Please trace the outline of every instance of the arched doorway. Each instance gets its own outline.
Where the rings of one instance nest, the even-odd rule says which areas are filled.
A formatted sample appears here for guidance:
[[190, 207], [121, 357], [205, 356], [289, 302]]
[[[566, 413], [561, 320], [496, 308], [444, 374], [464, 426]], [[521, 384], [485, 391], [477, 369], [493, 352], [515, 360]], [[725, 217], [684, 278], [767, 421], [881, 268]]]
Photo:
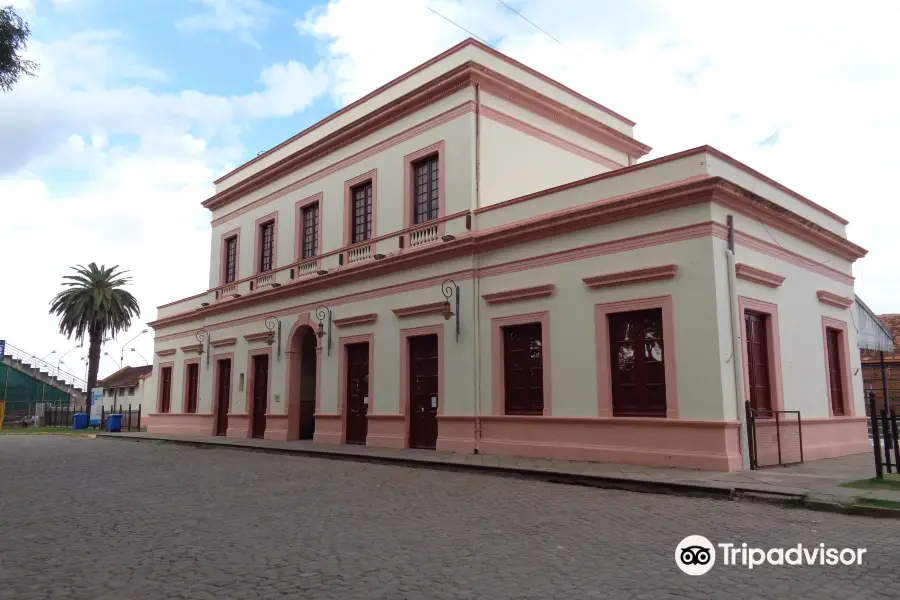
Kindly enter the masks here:
[[317, 352], [318, 340], [311, 322], [307, 316], [300, 318], [293, 328], [289, 336], [286, 351], [287, 364], [286, 383], [288, 407], [288, 440], [313, 439], [315, 427], [315, 417], [318, 364], [319, 356]]

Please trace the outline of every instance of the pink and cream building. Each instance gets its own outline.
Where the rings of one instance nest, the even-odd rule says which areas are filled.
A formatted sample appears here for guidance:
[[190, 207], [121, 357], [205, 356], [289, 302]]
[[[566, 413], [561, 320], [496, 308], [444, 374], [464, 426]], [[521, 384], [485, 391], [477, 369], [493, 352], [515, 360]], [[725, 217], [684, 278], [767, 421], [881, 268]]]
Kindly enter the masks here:
[[202, 204], [212, 212], [211, 257], [207, 292], [158, 307], [153, 375], [147, 392], [157, 399], [150, 432], [360, 444], [724, 470], [747, 468], [743, 402], [765, 409], [801, 411], [805, 460], [869, 451], [858, 352], [849, 308], [854, 296], [851, 266], [866, 251], [846, 239], [846, 220], [710, 146], [640, 162], [651, 149], [633, 137], [634, 122], [484, 45], [468, 39], [217, 180], [215, 194]]

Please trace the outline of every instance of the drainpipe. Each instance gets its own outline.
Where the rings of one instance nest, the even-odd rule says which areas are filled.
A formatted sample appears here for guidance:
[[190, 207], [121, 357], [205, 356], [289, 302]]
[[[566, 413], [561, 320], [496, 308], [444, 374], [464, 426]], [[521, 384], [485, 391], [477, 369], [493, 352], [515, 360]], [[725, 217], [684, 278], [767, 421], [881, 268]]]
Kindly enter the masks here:
[[728, 279], [730, 311], [731, 315], [732, 359], [734, 374], [736, 411], [740, 422], [739, 435], [741, 450], [743, 471], [750, 470], [748, 435], [744, 397], [744, 379], [742, 367], [743, 363], [740, 321], [735, 265], [735, 257], [733, 249], [732, 219], [729, 215], [729, 247], [726, 251], [726, 258]]
[[[478, 269], [478, 256], [476, 248], [473, 252], [472, 264], [473, 276], [473, 310], [474, 362], [474, 403], [475, 413], [474, 436], [474, 453], [478, 454], [482, 431], [481, 426], [481, 373], [480, 342], [480, 283]], [[480, 208], [480, 85], [475, 83], [475, 100], [476, 104], [475, 115], [475, 208]], [[472, 231], [477, 231], [475, 210], [472, 210]]]

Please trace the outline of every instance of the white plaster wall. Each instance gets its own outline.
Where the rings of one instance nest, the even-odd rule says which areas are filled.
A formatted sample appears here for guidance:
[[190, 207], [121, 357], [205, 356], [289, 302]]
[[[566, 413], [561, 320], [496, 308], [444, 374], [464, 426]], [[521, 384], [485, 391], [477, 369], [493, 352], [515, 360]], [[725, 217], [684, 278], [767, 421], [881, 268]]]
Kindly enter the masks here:
[[[242, 169], [224, 178], [216, 187], [217, 193], [226, 189], [288, 156], [389, 103], [445, 73], [469, 61], [478, 62], [582, 113], [628, 136], [633, 135], [631, 125], [527, 71], [478, 48], [468, 47], [432, 64], [395, 85], [376, 94], [311, 131]], [[473, 93], [472, 88], [467, 88], [466, 93]]]
[[481, 189], [480, 204], [486, 206], [608, 171], [608, 167], [577, 155], [491, 119], [482, 117], [480, 134], [481, 152]]
[[[857, 416], [864, 415], [863, 391], [856, 331], [850, 309], [839, 309], [819, 302], [816, 294], [817, 290], [825, 290], [843, 296], [852, 298], [854, 294], [852, 286], [846, 285], [774, 257], [737, 245], [736, 250], [736, 262], [743, 263], [786, 277], [781, 287], [775, 289], [741, 279], [737, 280], [738, 295], [777, 304], [780, 334], [782, 381], [785, 410], [800, 410], [803, 418], [829, 417], [825, 347], [822, 325], [822, 315], [847, 322], [852, 384], [854, 399], [854, 411]], [[727, 299], [727, 284], [724, 255], [728, 243], [719, 239], [714, 240], [717, 271], [716, 283], [719, 297], [718, 319], [723, 347], [730, 352], [730, 327]], [[726, 405], [734, 406], [734, 378], [731, 364], [722, 364], [723, 393], [727, 395]]]
[[[404, 229], [404, 156], [442, 140], [444, 144], [444, 212], [450, 214], [471, 209], [474, 186], [474, 157], [472, 153], [474, 130], [474, 114], [468, 113], [311, 183], [226, 222], [215, 225], [212, 230], [209, 288], [218, 287], [221, 258], [221, 234], [237, 228], [241, 229], [239, 267], [239, 279], [251, 276], [254, 271], [255, 220], [273, 212], [278, 211], [278, 228], [276, 232], [277, 268], [294, 263], [295, 242], [299, 224], [295, 222], [295, 202], [319, 193], [323, 194], [321, 211], [322, 227], [321, 253], [343, 248], [344, 222], [349, 218], [344, 205], [344, 182], [374, 169], [378, 170], [377, 195], [374, 237]], [[295, 181], [337, 160], [337, 152], [327, 158], [290, 176]], [[363, 140], [355, 150], [371, 145], [372, 140]], [[285, 180], [279, 180], [278, 189], [290, 183]], [[387, 138], [390, 132], [379, 133], [379, 139]], [[239, 205], [248, 204], [249, 199], [242, 199]], [[230, 205], [227, 210], [235, 210], [238, 205]]]

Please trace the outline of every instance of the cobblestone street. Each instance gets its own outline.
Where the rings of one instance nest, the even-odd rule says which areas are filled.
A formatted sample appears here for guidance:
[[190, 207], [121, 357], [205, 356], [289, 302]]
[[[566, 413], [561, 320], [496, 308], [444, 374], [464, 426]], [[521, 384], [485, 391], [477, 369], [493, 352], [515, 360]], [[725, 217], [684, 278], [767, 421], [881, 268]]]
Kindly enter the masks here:
[[[180, 598], [443, 599], [560, 598], [900, 598], [900, 522], [829, 514], [769, 505], [622, 492], [481, 475], [263, 453], [62, 437], [63, 436], [0, 436], [0, 599], [107, 599]], [[707, 576], [690, 577], [679, 572], [673, 559], [676, 543], [693, 533], [713, 540], [767, 548], [803, 545], [868, 548], [863, 566], [826, 566], [734, 568], [717, 564]]]

